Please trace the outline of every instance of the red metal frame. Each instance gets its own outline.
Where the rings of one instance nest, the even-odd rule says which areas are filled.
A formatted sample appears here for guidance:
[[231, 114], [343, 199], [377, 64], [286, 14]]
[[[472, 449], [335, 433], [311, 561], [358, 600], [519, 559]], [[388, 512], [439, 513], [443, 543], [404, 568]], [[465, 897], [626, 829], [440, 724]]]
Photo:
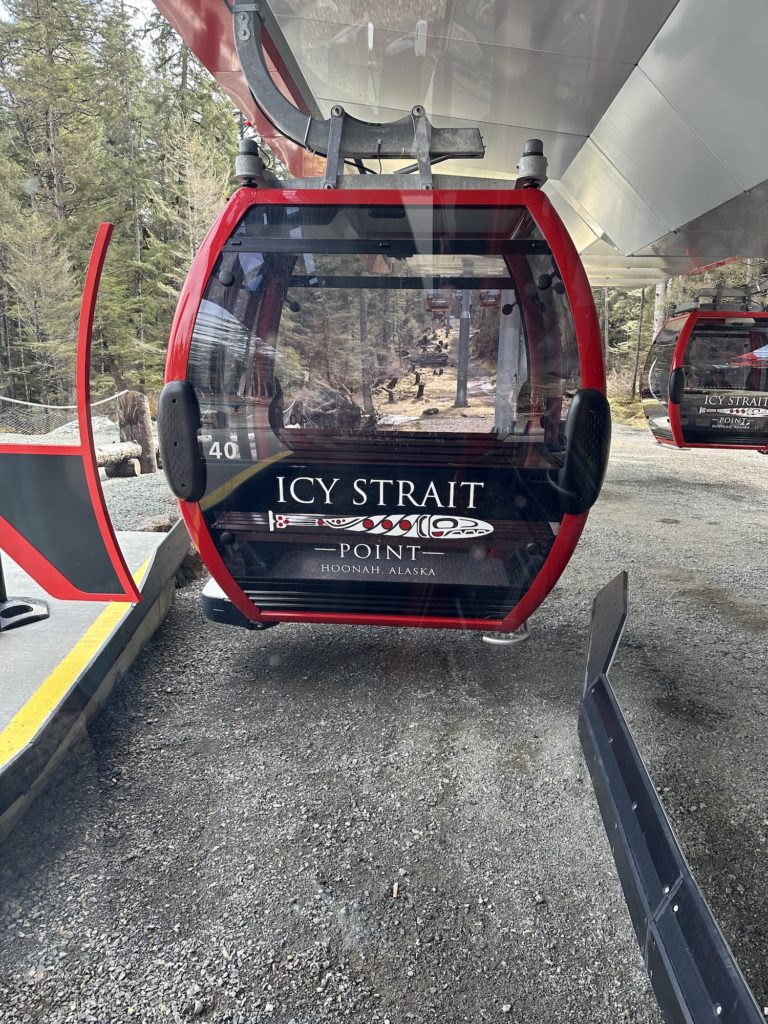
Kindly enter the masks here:
[[120, 548], [105, 504], [94, 447], [91, 412], [90, 368], [93, 324], [100, 280], [114, 226], [109, 223], [100, 223], [95, 239], [86, 275], [80, 313], [77, 349], [76, 387], [80, 443], [88, 487], [101, 535], [113, 566], [124, 589], [124, 596], [112, 599], [136, 602], [141, 601], [141, 596]]
[[118, 544], [104, 500], [94, 448], [91, 419], [90, 364], [93, 320], [101, 275], [113, 227], [111, 223], [101, 223], [97, 232], [87, 270], [81, 303], [76, 358], [76, 396], [80, 443], [75, 445], [0, 444], [0, 454], [61, 456], [82, 458], [90, 498], [101, 537], [123, 591], [114, 594], [90, 593], [81, 590], [69, 581], [6, 521], [0, 517], [0, 546], [53, 597], [66, 600], [137, 602], [142, 598]]
[[[669, 319], [661, 330], [677, 321], [685, 320], [676, 343], [670, 370], [670, 375], [675, 369], [683, 367], [690, 337], [697, 321], [702, 320], [744, 319], [768, 320], [768, 312], [756, 312], [717, 310], [695, 310]], [[766, 446], [765, 442], [758, 444], [713, 444], [697, 442], [686, 442], [683, 435], [679, 404], [668, 402], [668, 410], [671, 430], [673, 437], [672, 441], [661, 438], [655, 438], [659, 442], [679, 448], [727, 450], [764, 450]]]
[[62, 600], [111, 600], [110, 596], [98, 597], [84, 593], [72, 585], [70, 581], [37, 550], [30, 542], [2, 517], [0, 517], [0, 549], [9, 553], [25, 572], [43, 587], [49, 596]]
[[522, 626], [549, 594], [559, 579], [568, 564], [587, 521], [588, 511], [579, 515], [564, 514], [556, 539], [542, 568], [521, 600], [504, 619], [501, 626], [501, 632], [510, 632]]
[[5, 454], [30, 455], [47, 454], [65, 456], [80, 456], [82, 452], [80, 445], [44, 445], [4, 443], [0, 445], [0, 455]]
[[[314, 205], [382, 205], [519, 206], [527, 208], [546, 239], [562, 276], [573, 317], [580, 359], [582, 387], [605, 391], [605, 377], [599, 326], [589, 283], [578, 253], [558, 215], [545, 194], [538, 190], [358, 190], [352, 191], [286, 188], [281, 190], [241, 188], [230, 199], [200, 247], [182, 289], [172, 325], [165, 371], [165, 382], [186, 379], [193, 328], [203, 293], [222, 248], [247, 210], [255, 205], [271, 204]], [[467, 620], [432, 617], [260, 611], [245, 596], [230, 575], [216, 549], [197, 504], [180, 502], [181, 515], [198, 550], [227, 597], [251, 621], [296, 621], [512, 631], [522, 625], [548, 595], [567, 565], [587, 520], [588, 513], [576, 515], [565, 514], [545, 564], [520, 602], [501, 620]]]
[[[681, 327], [675, 347], [669, 373], [683, 364], [684, 355], [695, 318], [695, 314], [688, 314], [687, 318]], [[673, 441], [677, 447], [685, 447], [684, 442], [681, 422], [679, 405], [668, 400], [668, 413]], [[672, 318], [671, 323], [678, 318]]]

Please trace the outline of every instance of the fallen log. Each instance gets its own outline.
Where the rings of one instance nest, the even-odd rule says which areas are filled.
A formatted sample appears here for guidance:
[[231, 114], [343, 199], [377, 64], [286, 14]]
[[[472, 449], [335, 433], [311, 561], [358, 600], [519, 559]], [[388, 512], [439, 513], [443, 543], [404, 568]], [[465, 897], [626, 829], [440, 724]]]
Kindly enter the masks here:
[[140, 443], [133, 441], [113, 443], [95, 447], [96, 461], [98, 466], [107, 469], [130, 459], [140, 459], [142, 450]]
[[110, 478], [137, 477], [141, 475], [141, 464], [138, 458], [128, 458], [116, 463], [111, 464], [104, 466], [106, 475]]

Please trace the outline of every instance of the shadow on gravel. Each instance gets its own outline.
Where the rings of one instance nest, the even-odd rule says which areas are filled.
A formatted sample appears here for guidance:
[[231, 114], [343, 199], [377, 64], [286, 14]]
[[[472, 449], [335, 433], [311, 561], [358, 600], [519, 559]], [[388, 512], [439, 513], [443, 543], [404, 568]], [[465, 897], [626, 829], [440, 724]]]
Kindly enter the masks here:
[[227, 665], [228, 682], [243, 695], [252, 694], [252, 687], [268, 687], [288, 695], [335, 700], [368, 694], [387, 702], [396, 701], [406, 692], [462, 701], [468, 699], [487, 703], [515, 705], [523, 696], [542, 700], [562, 710], [575, 710], [579, 699], [586, 646], [585, 631], [559, 630], [556, 648], [543, 629], [527, 642], [506, 649], [485, 644], [479, 634], [459, 634], [452, 631], [424, 631], [325, 626], [306, 627], [280, 627], [262, 634], [251, 634], [251, 643], [237, 644]]

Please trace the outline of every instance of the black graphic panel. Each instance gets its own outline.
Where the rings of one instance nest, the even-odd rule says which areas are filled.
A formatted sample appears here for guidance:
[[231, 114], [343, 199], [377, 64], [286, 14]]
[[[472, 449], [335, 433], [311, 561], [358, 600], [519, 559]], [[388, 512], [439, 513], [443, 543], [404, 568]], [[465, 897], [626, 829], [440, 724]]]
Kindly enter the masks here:
[[83, 461], [79, 455], [11, 453], [5, 452], [0, 457], [0, 515], [73, 585], [87, 594], [124, 594], [124, 589], [116, 574], [104, 543], [89, 492]]
[[395, 614], [424, 613], [495, 618], [505, 615], [527, 590], [551, 549], [560, 515], [555, 488], [547, 470], [519, 472], [491, 448], [473, 464], [414, 464], [409, 459], [409, 438], [400, 435], [398, 463], [364, 461], [354, 462], [299, 458], [296, 450], [266, 465], [254, 466], [221, 487], [220, 499], [206, 506], [206, 520], [217, 548], [233, 577], [258, 607], [271, 609], [340, 610]]

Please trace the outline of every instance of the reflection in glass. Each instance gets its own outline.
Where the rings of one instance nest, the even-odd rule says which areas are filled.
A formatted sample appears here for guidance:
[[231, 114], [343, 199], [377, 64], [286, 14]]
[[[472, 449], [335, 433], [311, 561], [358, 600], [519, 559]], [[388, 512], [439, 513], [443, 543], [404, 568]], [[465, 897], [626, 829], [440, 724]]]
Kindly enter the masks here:
[[200, 394], [205, 424], [249, 432], [255, 442], [266, 409], [272, 438], [261, 439], [271, 448], [274, 436], [288, 446], [294, 431], [335, 432], [369, 437], [394, 432], [485, 434], [544, 441], [554, 450], [563, 446], [562, 427], [569, 400], [578, 385], [578, 355], [568, 303], [557, 267], [525, 210], [394, 208], [252, 208], [219, 258], [199, 311], [190, 356], [190, 377]]
[[[262, 205], [250, 207], [223, 247], [207, 284], [193, 332], [188, 371], [201, 408], [200, 443], [206, 462], [206, 493], [200, 504], [214, 544], [235, 581], [258, 608], [317, 610], [422, 611], [435, 615], [500, 619], [520, 600], [548, 557], [564, 513], [553, 481], [565, 459], [565, 417], [580, 382], [579, 352], [565, 286], [547, 243], [525, 206], [457, 206], [422, 201], [418, 204]], [[333, 596], [335, 579], [344, 580], [344, 596]]]

